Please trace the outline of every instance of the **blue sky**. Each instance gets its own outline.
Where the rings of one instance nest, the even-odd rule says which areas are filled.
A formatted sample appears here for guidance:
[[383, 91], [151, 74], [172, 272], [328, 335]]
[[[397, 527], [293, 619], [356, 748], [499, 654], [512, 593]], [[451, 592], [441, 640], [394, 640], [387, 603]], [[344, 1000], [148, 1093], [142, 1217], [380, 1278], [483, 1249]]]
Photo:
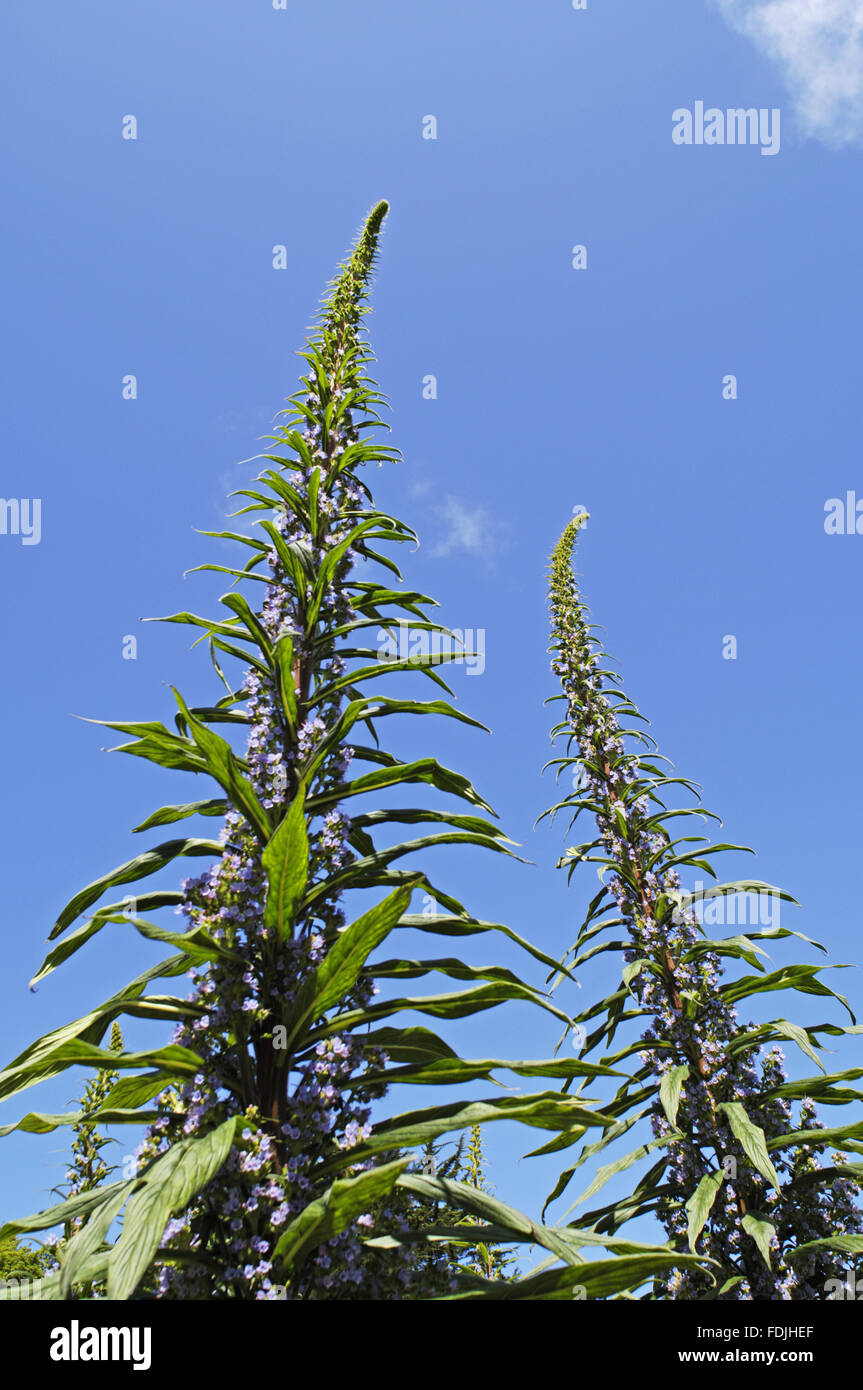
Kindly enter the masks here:
[[[222, 586], [185, 570], [231, 553], [195, 532], [223, 527], [227, 493], [255, 476], [249, 459], [298, 376], [300, 346], [324, 286], [371, 204], [390, 199], [370, 327], [401, 465], [375, 473], [376, 498], [418, 529], [422, 548], [402, 557], [406, 583], [437, 596], [446, 624], [485, 630], [485, 671], [452, 676], [460, 704], [494, 730], [404, 728], [398, 752], [430, 752], [474, 778], [533, 867], [468, 852], [440, 852], [434, 873], [480, 917], [506, 923], [556, 956], [574, 939], [593, 879], [569, 890], [553, 865], [566, 844], [562, 828], [532, 829], [554, 790], [541, 776], [552, 721], [544, 592], [547, 555], [577, 504], [591, 510], [578, 561], [586, 598], [661, 749], [724, 819], [723, 837], [756, 848], [758, 860], [727, 857], [724, 877], [750, 872], [793, 893], [803, 906], [782, 920], [828, 945], [832, 962], [859, 961], [857, 695], [863, 671], [858, 592], [863, 539], [824, 533], [825, 502], [863, 485], [857, 438], [863, 58], [856, 37], [860, 0], [825, 3], [592, 0], [579, 12], [567, 0], [293, 5], [274, 11], [270, 0], [140, 0], [75, 7], [50, 0], [5, 8], [2, 119], [6, 190], [3, 498], [42, 500], [39, 544], [1, 534], [4, 750], [3, 1060], [43, 1032], [85, 1011], [156, 959], [150, 946], [114, 928], [32, 994], [27, 987], [58, 909], [85, 883], [144, 847], [127, 832], [157, 806], [186, 796], [181, 778], [99, 750], [111, 737], [71, 718], [171, 718], [170, 682], [201, 704], [215, 693], [207, 659], [180, 627], [138, 624], [142, 615], [211, 610]], [[65, 1170], [63, 1133], [12, 1137], [0, 1143], [4, 1217], [41, 1207]], [[781, 111], [781, 149], [673, 143], [672, 112], [696, 104]], [[453, 1030], [465, 1056], [550, 1056], [556, 1023], [516, 1005]], [[497, 1193], [535, 1213], [563, 1163], [516, 1162], [533, 1137], [501, 1125], [487, 1131]], [[4, 1105], [0, 1123], [33, 1109], [64, 1110], [83, 1079], [70, 1074]], [[608, 991], [612, 975], [597, 965], [562, 1002], [573, 1008]], [[863, 997], [857, 965], [835, 979], [859, 1007]], [[817, 1022], [830, 1010], [802, 999], [792, 1017]], [[572, 269], [573, 246], [587, 247], [587, 269]], [[137, 660], [122, 659], [126, 635], [138, 636]], [[128, 373], [138, 378], [137, 400], [121, 398]], [[726, 375], [737, 376], [737, 400], [722, 399]], [[132, 113], [139, 138], [123, 140], [122, 120]], [[286, 270], [273, 269], [273, 246], [286, 246]], [[437, 400], [422, 397], [426, 375], [437, 376]], [[154, 1038], [147, 1025], [127, 1030], [136, 1044]], [[728, 634], [738, 638], [737, 660], [721, 655]], [[429, 114], [438, 138], [421, 138]]]

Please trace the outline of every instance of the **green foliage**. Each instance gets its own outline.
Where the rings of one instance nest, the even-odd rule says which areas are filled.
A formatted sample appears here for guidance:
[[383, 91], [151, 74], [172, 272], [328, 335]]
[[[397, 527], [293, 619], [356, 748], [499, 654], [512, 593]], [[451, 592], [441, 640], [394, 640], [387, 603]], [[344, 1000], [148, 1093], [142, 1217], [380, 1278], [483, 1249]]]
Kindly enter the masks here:
[[20, 1280], [35, 1281], [40, 1280], [51, 1256], [45, 1251], [32, 1249], [22, 1244], [13, 1236], [0, 1241], [0, 1281]]

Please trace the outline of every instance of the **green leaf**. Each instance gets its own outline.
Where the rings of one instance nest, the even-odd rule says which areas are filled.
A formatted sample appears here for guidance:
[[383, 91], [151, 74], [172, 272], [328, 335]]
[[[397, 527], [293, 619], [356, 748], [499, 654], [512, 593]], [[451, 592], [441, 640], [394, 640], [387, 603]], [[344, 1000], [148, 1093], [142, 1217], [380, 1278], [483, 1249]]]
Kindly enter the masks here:
[[134, 828], [134, 834], [197, 815], [210, 816], [224, 816], [228, 808], [228, 802], [224, 799], [209, 799], [184, 804], [164, 806], [152, 814], [143, 822]]
[[739, 1142], [752, 1165], [779, 1191], [780, 1185], [778, 1176], [769, 1158], [764, 1131], [750, 1120], [743, 1106], [738, 1102], [719, 1103], [718, 1109], [724, 1112], [728, 1119], [732, 1132]]
[[290, 634], [283, 634], [276, 643], [274, 649], [274, 664], [282, 706], [287, 722], [289, 732], [293, 733], [298, 719], [294, 673], [294, 665], [293, 642]]
[[[381, 1073], [368, 1072], [368, 1079], [387, 1077], [391, 1084], [399, 1083], [443, 1085], [478, 1079], [491, 1079], [491, 1073], [497, 1070], [509, 1071], [518, 1076], [539, 1077], [556, 1077], [571, 1080], [579, 1077], [594, 1078], [605, 1075], [623, 1075], [602, 1066], [568, 1059], [551, 1059], [533, 1062], [498, 1059], [462, 1059], [458, 1057], [448, 1057], [399, 1067], [389, 1067]], [[358, 1076], [356, 1084], [365, 1084]]]
[[719, 991], [726, 1003], [733, 1004], [744, 998], [760, 993], [792, 989], [802, 993], [835, 998], [846, 1008], [853, 1022], [857, 1022], [848, 1001], [841, 995], [816, 978], [822, 967], [801, 964], [787, 966], [768, 975], [746, 976], [721, 987]]
[[395, 785], [422, 782], [428, 783], [440, 790], [460, 797], [493, 814], [491, 806], [481, 798], [467, 779], [452, 771], [441, 766], [434, 758], [422, 758], [410, 763], [396, 762], [378, 771], [364, 774], [354, 779], [349, 783], [333, 789], [327, 793], [327, 804], [334, 804], [346, 797]]
[[690, 1267], [706, 1267], [702, 1257], [683, 1255], [659, 1247], [652, 1253], [635, 1256], [621, 1256], [606, 1260], [591, 1261], [574, 1268], [548, 1270], [516, 1281], [474, 1279], [469, 1282], [473, 1289], [451, 1295], [444, 1302], [461, 1299], [520, 1300], [571, 1300], [575, 1295], [574, 1291], [581, 1291], [584, 1298], [598, 1301], [613, 1298], [618, 1294], [636, 1289], [647, 1281], [672, 1270]]
[[165, 1017], [174, 1010], [161, 1007], [156, 999], [141, 1000], [145, 986], [152, 979], [179, 973], [188, 968], [187, 956], [172, 957], [151, 968], [116, 995], [83, 1017], [45, 1035], [30, 1045], [0, 1073], [0, 1099], [12, 1096], [41, 1080], [54, 1076], [76, 1061], [99, 1067], [107, 1057], [111, 1068], [152, 1064], [160, 1065], [156, 1058], [166, 1058], [165, 1067], [193, 1074], [200, 1069], [200, 1058], [193, 1052], [173, 1044], [154, 1053], [115, 1054], [95, 1046], [113, 1020], [123, 1013], [140, 1016]]
[[135, 1183], [129, 1182], [109, 1200], [102, 1203], [71, 1239], [61, 1259], [58, 1299], [63, 1300], [69, 1299], [76, 1276], [80, 1279], [82, 1270], [86, 1263], [101, 1250], [111, 1225], [125, 1203]]
[[93, 1118], [97, 1120], [102, 1110], [135, 1109], [145, 1104], [166, 1089], [176, 1078], [176, 1073], [165, 1071], [156, 1071], [134, 1076], [124, 1077], [117, 1081]]
[[693, 1195], [685, 1205], [688, 1216], [687, 1234], [690, 1250], [695, 1253], [696, 1242], [707, 1221], [715, 1199], [725, 1177], [724, 1169], [720, 1169], [703, 1177]]
[[670, 1124], [675, 1126], [683, 1084], [690, 1074], [689, 1065], [679, 1065], [664, 1073], [660, 1086], [660, 1101]]
[[754, 1240], [768, 1268], [771, 1269], [771, 1243], [776, 1237], [775, 1227], [767, 1218], [757, 1213], [752, 1212], [745, 1215], [742, 1222], [743, 1228]]
[[[516, 858], [499, 839], [460, 831], [453, 831], [423, 837], [386, 848], [358, 859], [346, 868], [330, 875], [327, 879], [310, 889], [306, 900], [308, 905], [338, 889], [377, 886], [388, 881], [384, 874], [390, 864], [397, 859], [427, 848], [457, 843], [474, 845]], [[418, 876], [414, 874], [414, 881], [418, 884]]]
[[[413, 1173], [408, 1173], [398, 1179], [398, 1185], [424, 1199], [442, 1201], [452, 1207], [468, 1212], [503, 1228], [517, 1239], [541, 1245], [572, 1266], [582, 1266], [584, 1261], [566, 1239], [565, 1234], [535, 1222], [512, 1206], [505, 1204], [476, 1186], [456, 1180]], [[466, 1226], [465, 1231], [470, 1232], [472, 1227]]]
[[186, 838], [166, 842], [119, 866], [81, 890], [61, 912], [48, 938], [52, 941], [65, 930], [83, 910], [96, 901], [107, 888], [141, 879], [158, 871], [178, 856], [220, 856], [224, 850], [224, 845], [217, 841], [194, 838]]
[[797, 1247], [786, 1254], [785, 1258], [792, 1261], [803, 1255], [810, 1256], [814, 1251], [827, 1250], [834, 1250], [844, 1254], [855, 1256], [863, 1255], [863, 1235], [835, 1235], [830, 1237], [811, 1241]]
[[407, 1157], [371, 1169], [353, 1177], [337, 1179], [322, 1196], [309, 1203], [291, 1222], [282, 1234], [275, 1248], [274, 1258], [286, 1272], [295, 1268], [310, 1251], [326, 1242], [346, 1228], [355, 1218], [367, 1212], [372, 1205], [391, 1192], [398, 1177], [404, 1172], [411, 1160]]
[[132, 1195], [127, 1207], [121, 1236], [111, 1251], [108, 1266], [108, 1298], [119, 1301], [131, 1298], [156, 1254], [166, 1226], [171, 1217], [184, 1209], [222, 1167], [231, 1149], [240, 1118], [233, 1117], [202, 1138], [193, 1137], [179, 1141], [148, 1169], [143, 1182]]
[[222, 959], [241, 963], [243, 958], [210, 935], [207, 929], [201, 925], [179, 933], [170, 931], [155, 924], [136, 917], [112, 917], [107, 920], [122, 924], [129, 923], [144, 939], [155, 941], [179, 949], [189, 957], [190, 962], [197, 963], [204, 960]]
[[570, 1021], [567, 1015], [550, 1003], [538, 992], [525, 985], [503, 982], [492, 982], [461, 991], [438, 995], [428, 995], [387, 1000], [340, 1014], [337, 1020], [324, 1021], [308, 1040], [316, 1042], [348, 1027], [353, 1028], [412, 1010], [441, 1018], [461, 1018], [493, 1007], [506, 1000], [519, 1000], [536, 1004], [569, 1025]]
[[[106, 924], [118, 920], [129, 921], [127, 901], [107, 905], [97, 911], [94, 916], [68, 935], [54, 947], [30, 982], [30, 989], [34, 991], [34, 986], [53, 971], [60, 964], [79, 949]], [[183, 891], [163, 891], [136, 895], [134, 901], [139, 909], [145, 911], [154, 910], [166, 906], [177, 906], [184, 901]]]
[[[290, 1014], [289, 1033], [282, 1056], [289, 1051], [301, 1030], [343, 999], [358, 977], [369, 955], [395, 927], [410, 901], [414, 885], [409, 883], [395, 891], [341, 932], [321, 964], [304, 980]], [[339, 1027], [343, 1018], [339, 1014]]]
[[826, 1069], [821, 1060], [809, 1042], [808, 1034], [804, 1028], [783, 1019], [773, 1021], [772, 1026], [776, 1033], [795, 1042], [806, 1055], [826, 1074]]
[[309, 851], [305, 811], [305, 785], [301, 783], [293, 800], [263, 852], [263, 866], [269, 883], [264, 911], [264, 922], [267, 927], [276, 931], [281, 941], [291, 935], [294, 916], [302, 900], [308, 879]]
[[419, 914], [407, 914], [398, 925], [402, 929], [412, 929], [437, 935], [463, 937], [494, 932], [503, 934], [532, 957], [552, 970], [561, 972], [577, 984], [574, 976], [556, 959], [532, 944], [505, 925], [468, 918]]
[[395, 1028], [386, 1027], [357, 1035], [366, 1050], [372, 1052], [382, 1048], [393, 1062], [413, 1062], [425, 1065], [444, 1058], [458, 1060], [458, 1054], [442, 1039], [432, 1031], [420, 1026]]
[[[662, 1136], [651, 1140], [613, 1162], [600, 1168], [590, 1185], [567, 1211], [566, 1216], [593, 1196], [614, 1176], [628, 1169], [645, 1157], [655, 1148], [664, 1147], [673, 1142], [674, 1136]], [[575, 1166], [561, 1174], [555, 1188], [544, 1204], [543, 1212], [560, 1196], [569, 1184], [576, 1170]]]
[[393, 1117], [374, 1126], [371, 1137], [347, 1152], [332, 1157], [323, 1164], [322, 1172], [335, 1171], [347, 1163], [360, 1161], [375, 1152], [404, 1148], [415, 1148], [443, 1134], [498, 1120], [516, 1120], [531, 1126], [559, 1131], [569, 1129], [582, 1132], [591, 1127], [607, 1127], [609, 1118], [598, 1110], [555, 1092], [541, 1094], [468, 1101], [461, 1100]]
[[712, 885], [696, 893], [675, 893], [674, 897], [679, 901], [682, 910], [687, 910], [695, 903], [722, 896], [734, 896], [748, 894], [773, 897], [792, 904], [796, 906], [800, 905], [794, 897], [775, 886], [760, 880], [746, 879], [737, 881]]
[[831, 1128], [793, 1131], [775, 1137], [768, 1141], [768, 1150], [776, 1150], [811, 1145], [818, 1148], [828, 1145], [840, 1144], [847, 1140], [858, 1141], [863, 1139], [863, 1122], [857, 1121], [843, 1126]]
[[73, 1125], [81, 1121], [85, 1116], [85, 1112], [81, 1111], [53, 1114], [34, 1112], [29, 1113], [20, 1120], [0, 1127], [0, 1137], [4, 1137], [17, 1130], [24, 1132], [37, 1133], [45, 1133], [52, 1132], [59, 1127]]
[[0, 1243], [15, 1236], [50, 1229], [71, 1220], [88, 1215], [104, 1203], [110, 1201], [122, 1191], [127, 1193], [133, 1184], [127, 1180], [105, 1185], [91, 1191], [74, 1196], [31, 1216], [7, 1222], [0, 1229]]
[[243, 777], [230, 744], [193, 716], [179, 692], [174, 689], [174, 695], [194, 741], [204, 757], [209, 773], [223, 788], [236, 808], [244, 815], [264, 842], [270, 838], [270, 822], [267, 813], [261, 805], [251, 784]]
[[633, 979], [640, 975], [642, 971], [649, 963], [646, 959], [642, 958], [628, 963], [624, 968], [622, 972], [622, 982], [627, 991], [631, 994], [633, 993], [630, 987]]
[[246, 599], [240, 593], [230, 592], [220, 597], [219, 601], [234, 611], [247, 629], [258, 646], [264, 658], [268, 663], [272, 661], [272, 644], [265, 630], [256, 616], [252, 611]]

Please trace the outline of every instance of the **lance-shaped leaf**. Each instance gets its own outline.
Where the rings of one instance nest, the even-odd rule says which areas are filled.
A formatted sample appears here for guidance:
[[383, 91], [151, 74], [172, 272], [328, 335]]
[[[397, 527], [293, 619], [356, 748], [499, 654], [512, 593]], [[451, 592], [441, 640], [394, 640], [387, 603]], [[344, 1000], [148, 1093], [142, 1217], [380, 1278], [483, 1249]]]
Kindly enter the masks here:
[[88, 1216], [98, 1208], [122, 1194], [130, 1195], [135, 1179], [107, 1184], [96, 1189], [69, 1197], [63, 1201], [33, 1215], [6, 1222], [0, 1229], [0, 1243], [20, 1234], [28, 1234], [56, 1227], [63, 1223]]
[[445, 1133], [457, 1132], [478, 1124], [508, 1119], [545, 1129], [572, 1130], [582, 1134], [590, 1127], [607, 1127], [609, 1118], [599, 1110], [553, 1092], [533, 1095], [464, 1102], [459, 1101], [397, 1116], [374, 1125], [372, 1136], [347, 1152], [331, 1157], [322, 1166], [322, 1173], [333, 1172], [378, 1152], [401, 1148], [415, 1148]]
[[397, 1015], [407, 1010], [420, 1012], [439, 1018], [462, 1018], [494, 1007], [506, 1000], [519, 1000], [537, 1005], [569, 1024], [569, 1018], [534, 989], [519, 983], [496, 982], [479, 985], [471, 989], [438, 995], [412, 996], [382, 1001], [364, 1008], [351, 1009], [315, 1027], [306, 1041], [310, 1043], [319, 1041], [348, 1027], [355, 1028]]
[[531, 1062], [500, 1059], [464, 1059], [454, 1056], [397, 1067], [388, 1067], [380, 1072], [370, 1071], [351, 1080], [349, 1086], [370, 1084], [377, 1080], [425, 1085], [451, 1085], [479, 1079], [492, 1079], [494, 1070], [509, 1071], [518, 1076], [555, 1077], [571, 1080], [581, 1077], [592, 1080], [600, 1076], [614, 1076], [623, 1074], [598, 1065], [567, 1059]]
[[669, 1122], [672, 1126], [676, 1124], [678, 1110], [684, 1081], [689, 1077], [689, 1065], [678, 1065], [664, 1073], [660, 1086], [660, 1101]]
[[174, 1214], [184, 1209], [190, 1201], [222, 1167], [231, 1149], [240, 1118], [232, 1117], [202, 1138], [194, 1137], [178, 1142], [146, 1172], [143, 1184], [133, 1193], [126, 1210], [122, 1234], [111, 1252], [108, 1267], [108, 1299], [127, 1300], [133, 1295], [157, 1251], [167, 1223]]
[[725, 1173], [722, 1168], [704, 1176], [700, 1181], [694, 1193], [685, 1204], [688, 1215], [687, 1234], [690, 1250], [695, 1252], [696, 1242], [707, 1221], [717, 1194], [725, 1178]]
[[451, 1206], [495, 1223], [516, 1239], [543, 1246], [571, 1266], [582, 1266], [584, 1261], [562, 1233], [534, 1221], [513, 1207], [500, 1201], [474, 1185], [447, 1178], [410, 1173], [398, 1178], [398, 1185], [423, 1198], [443, 1201]]
[[394, 892], [347, 927], [338, 937], [320, 965], [304, 980], [290, 1013], [289, 1031], [284, 1046], [285, 1053], [291, 1049], [303, 1028], [322, 1016], [345, 996], [356, 981], [368, 957], [393, 929], [409, 904], [415, 884], [409, 883]]
[[576, 983], [575, 978], [560, 962], [528, 941], [506, 925], [481, 921], [475, 919], [423, 914], [406, 914], [398, 924], [400, 929], [412, 929], [437, 935], [458, 937], [489, 933], [501, 933], [535, 959], [553, 970], [561, 972]]
[[846, 1255], [857, 1256], [863, 1255], [863, 1235], [845, 1234], [841, 1234], [819, 1239], [802, 1244], [793, 1249], [786, 1254], [785, 1258], [791, 1261], [810, 1256], [814, 1252], [822, 1250], [833, 1250]]
[[[567, 1211], [566, 1216], [593, 1196], [613, 1177], [627, 1170], [645, 1157], [655, 1148], [664, 1147], [673, 1142], [673, 1137], [659, 1137], [651, 1140], [611, 1163], [600, 1168], [590, 1185]], [[564, 1192], [576, 1170], [577, 1165], [562, 1173], [554, 1189], [545, 1202], [543, 1212]], [[595, 1145], [590, 1147], [595, 1153], [601, 1145]]]
[[263, 852], [263, 866], [267, 876], [268, 888], [264, 911], [264, 924], [276, 932], [282, 941], [291, 934], [293, 919], [305, 891], [308, 878], [309, 848], [305, 811], [305, 785], [301, 782], [296, 795]]
[[266, 632], [258, 618], [252, 611], [247, 601], [241, 594], [230, 592], [220, 598], [220, 602], [230, 608], [235, 612], [258, 646], [264, 659], [269, 665], [272, 661], [273, 653], [272, 644]]
[[458, 1059], [458, 1053], [434, 1032], [424, 1027], [409, 1026], [396, 1028], [385, 1027], [359, 1035], [366, 1050], [372, 1052], [382, 1049], [396, 1062], [414, 1062], [425, 1065], [440, 1059]]
[[727, 1118], [732, 1132], [741, 1145], [748, 1159], [760, 1174], [778, 1191], [780, 1190], [779, 1178], [769, 1158], [766, 1138], [763, 1130], [750, 1120], [742, 1104], [738, 1102], [725, 1102], [716, 1107], [723, 1112]]
[[[744, 998], [760, 993], [791, 989], [802, 993], [835, 998], [845, 1007], [854, 1023], [856, 1020], [849, 1003], [842, 995], [833, 990], [817, 977], [823, 967], [802, 964], [787, 966], [768, 975], [746, 976], [721, 987], [721, 993], [726, 1002], [735, 1003]], [[837, 966], [833, 968], [849, 968], [842, 966]]]
[[140, 1075], [123, 1077], [116, 1082], [107, 1096], [100, 1110], [95, 1112], [94, 1119], [100, 1117], [104, 1110], [135, 1110], [158, 1095], [177, 1079], [177, 1072], [161, 1070], [155, 1072], [146, 1072]]
[[[160, 1007], [157, 1000], [141, 1000], [142, 993], [150, 980], [188, 969], [188, 959], [180, 955], [152, 967], [119, 993], [83, 1017], [50, 1032], [30, 1045], [0, 1073], [0, 1100], [13, 1095], [43, 1079], [56, 1075], [78, 1058], [98, 1064], [103, 1053], [95, 1046], [113, 1020], [123, 1014], [137, 1013], [141, 1016], [164, 1017], [169, 1010]], [[192, 1059], [191, 1074], [200, 1069], [200, 1059], [196, 1054], [172, 1044], [160, 1052], [175, 1057], [178, 1068], [184, 1069], [183, 1054]], [[106, 1053], [114, 1067], [129, 1064], [129, 1054]], [[137, 1054], [149, 1058], [153, 1053]]]
[[[45, 978], [63, 962], [76, 952], [109, 922], [129, 921], [128, 908], [124, 903], [114, 903], [101, 908], [88, 920], [64, 937], [49, 953], [30, 982], [30, 989], [35, 992], [35, 985]], [[166, 906], [176, 906], [183, 901], [184, 895], [179, 890], [136, 895], [134, 901], [137, 909], [145, 911], [153, 910]]]
[[274, 664], [280, 698], [289, 733], [293, 733], [296, 727], [298, 715], [294, 671], [294, 651], [292, 637], [288, 634], [283, 634], [276, 643], [274, 650]]
[[127, 1190], [122, 1189], [100, 1205], [89, 1217], [72, 1238], [62, 1256], [58, 1292], [59, 1300], [69, 1299], [75, 1279], [80, 1279], [85, 1266], [102, 1248], [112, 1224], [121, 1211], [134, 1184], [130, 1183]]
[[134, 827], [134, 832], [138, 833], [196, 815], [209, 816], [224, 816], [228, 808], [228, 802], [224, 799], [209, 799], [183, 804], [167, 805], [162, 807], [148, 817], [139, 825]]
[[431, 784], [437, 789], [457, 796], [492, 813], [492, 807], [481, 798], [467, 779], [449, 769], [442, 767], [434, 758], [422, 758], [409, 763], [402, 763], [395, 760], [378, 771], [364, 774], [341, 786], [334, 788], [315, 802], [315, 809], [323, 809], [348, 797], [390, 786], [422, 782]]
[[807, 1145], [823, 1146], [863, 1140], [863, 1122], [858, 1121], [842, 1126], [829, 1128], [798, 1130], [771, 1138], [768, 1142], [768, 1150], [775, 1151]]
[[219, 841], [194, 838], [187, 838], [166, 842], [119, 866], [81, 890], [67, 905], [60, 914], [48, 938], [53, 941], [84, 910], [97, 900], [107, 888], [135, 881], [155, 873], [178, 856], [219, 856], [225, 848]]
[[742, 1222], [743, 1228], [755, 1242], [768, 1268], [771, 1269], [771, 1244], [776, 1241], [776, 1229], [769, 1219], [759, 1213], [751, 1212], [744, 1215]]
[[411, 1160], [407, 1157], [377, 1167], [353, 1177], [336, 1179], [322, 1196], [312, 1201], [290, 1223], [279, 1238], [274, 1254], [274, 1260], [287, 1274], [314, 1249], [340, 1233], [356, 1218], [391, 1192], [397, 1179], [406, 1169]]
[[270, 834], [270, 824], [268, 814], [261, 805], [251, 785], [243, 776], [231, 746], [222, 738], [193, 716], [178, 692], [174, 690], [175, 697], [194, 741], [204, 757], [208, 771], [223, 788], [236, 808], [244, 815], [262, 839], [267, 840]]
[[0, 1126], [0, 1137], [4, 1137], [17, 1130], [24, 1132], [37, 1133], [49, 1133], [62, 1126], [69, 1126], [79, 1123], [86, 1118], [85, 1111], [75, 1111], [55, 1114], [36, 1112], [29, 1113], [16, 1122]]
[[466, 1291], [445, 1297], [444, 1302], [466, 1299], [513, 1300], [571, 1300], [580, 1297], [590, 1301], [608, 1299], [637, 1289], [647, 1281], [680, 1268], [711, 1268], [701, 1257], [682, 1255], [657, 1246], [654, 1252], [588, 1262], [580, 1266], [547, 1271], [515, 1281], [474, 1279], [465, 1280]]

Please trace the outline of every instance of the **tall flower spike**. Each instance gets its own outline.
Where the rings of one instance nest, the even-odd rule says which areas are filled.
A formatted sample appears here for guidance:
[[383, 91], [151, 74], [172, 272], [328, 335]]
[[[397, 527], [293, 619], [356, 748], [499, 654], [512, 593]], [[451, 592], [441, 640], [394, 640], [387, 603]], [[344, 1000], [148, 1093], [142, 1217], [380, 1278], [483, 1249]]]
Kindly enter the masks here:
[[[616, 1066], [637, 1051], [643, 1065], [614, 1097], [621, 1126], [582, 1157], [590, 1157], [646, 1116], [654, 1137], [634, 1158], [655, 1149], [665, 1151], [629, 1199], [581, 1217], [606, 1232], [648, 1211], [659, 1216], [676, 1250], [698, 1249], [713, 1261], [720, 1299], [823, 1299], [828, 1282], [841, 1273], [841, 1238], [863, 1232], [857, 1199], [862, 1168], [836, 1153], [832, 1166], [821, 1170], [817, 1155], [824, 1152], [808, 1089], [837, 1104], [851, 1098], [840, 1084], [859, 1072], [788, 1082], [776, 1040], [793, 1037], [816, 1063], [817, 1032], [842, 1032], [836, 1027], [801, 1029], [781, 1018], [760, 1026], [739, 1021], [734, 1003], [764, 989], [788, 988], [831, 995], [811, 965], [723, 982], [723, 960], [742, 960], [763, 973], [761, 940], [791, 935], [786, 930], [751, 931], [718, 941], [709, 940], [677, 872], [695, 867], [715, 877], [708, 857], [741, 846], [712, 845], [702, 836], [671, 836], [680, 818], [708, 815], [701, 807], [668, 810], [664, 798], [675, 785], [694, 791], [693, 785], [658, 769], [648, 736], [631, 724], [643, 718], [621, 689], [619, 678], [601, 665], [604, 656], [581, 601], [570, 559], [585, 513], [570, 521], [552, 555], [550, 585], [553, 670], [560, 680], [567, 715], [553, 733], [566, 739], [566, 756], [552, 761], [559, 771], [576, 769], [574, 791], [547, 814], [572, 811], [571, 825], [585, 812], [594, 818], [596, 837], [568, 851], [561, 861], [571, 875], [582, 862], [597, 863], [603, 887], [593, 900], [573, 952], [573, 969], [600, 951], [620, 951], [624, 963], [619, 991], [581, 1016], [579, 1028], [600, 1016], [580, 1053], [584, 1057], [632, 1019], [648, 1023], [639, 1041], [602, 1060]], [[687, 1268], [656, 1281], [656, 1297], [690, 1299], [717, 1295], [717, 1289], [701, 1270]], [[737, 881], [697, 896], [725, 903], [743, 892], [787, 898], [759, 881]], [[824, 1136], [856, 1147], [857, 1126], [850, 1125]], [[611, 927], [624, 928], [625, 939], [596, 946], [595, 939]], [[561, 1195], [575, 1168], [563, 1175], [549, 1201]], [[795, 1123], [791, 1101], [803, 1100]]]
[[[116, 1167], [107, 1164], [101, 1152], [112, 1141], [100, 1132], [94, 1116], [104, 1106], [118, 1078], [118, 1071], [108, 1066], [100, 1069], [86, 1085], [80, 1103], [80, 1112], [73, 1125], [72, 1159], [66, 1174], [66, 1192], [70, 1200], [94, 1191], [104, 1184]], [[46, 1242], [45, 1269], [58, 1274], [67, 1246], [87, 1222], [88, 1214], [65, 1221], [63, 1239], [51, 1238]], [[109, 1052], [120, 1055], [124, 1047], [121, 1027], [115, 1018], [111, 1028]], [[103, 1296], [105, 1288], [88, 1284], [80, 1290], [82, 1297]]]
[[[318, 807], [288, 850], [306, 856], [305, 887], [313, 902], [278, 931], [266, 910], [275, 867], [243, 805], [231, 805], [225, 827], [225, 850], [214, 869], [187, 884], [184, 909], [193, 930], [204, 930], [233, 954], [206, 969], [191, 1000], [202, 1012], [176, 1030], [174, 1041], [193, 1048], [207, 1060], [182, 1090], [177, 1110], [160, 1117], [139, 1150], [142, 1162], [151, 1162], [175, 1143], [233, 1112], [244, 1117], [245, 1152], [235, 1152], [203, 1199], [167, 1225], [164, 1245], [200, 1249], [206, 1232], [220, 1221], [229, 1227], [227, 1285], [239, 1297], [275, 1298], [274, 1251], [283, 1229], [316, 1195], [313, 1171], [331, 1154], [354, 1147], [370, 1136], [370, 1101], [384, 1092], [380, 1084], [362, 1085], [362, 1072], [386, 1066], [382, 1050], [367, 1056], [362, 1040], [348, 1031], [323, 1038], [301, 1058], [281, 1058], [275, 1029], [289, 1030], [289, 1010], [309, 987], [346, 921], [341, 904], [344, 877], [356, 858], [349, 845], [352, 823], [340, 808], [337, 794], [355, 751], [338, 737], [344, 725], [347, 662], [336, 652], [336, 637], [361, 617], [350, 601], [348, 574], [382, 519], [373, 512], [361, 519], [365, 493], [351, 465], [370, 457], [359, 445], [359, 427], [381, 425], [363, 368], [371, 357], [358, 335], [386, 203], [374, 208], [324, 302], [318, 332], [302, 355], [310, 366], [273, 442], [293, 449], [296, 459], [266, 456], [292, 471], [290, 484], [274, 473], [263, 475], [275, 497], [249, 492], [252, 511], [277, 512], [262, 524], [271, 544], [265, 549], [269, 575], [260, 617], [261, 637], [277, 656], [274, 671], [251, 666], [244, 683], [249, 729], [246, 752], [251, 792], [265, 815], [289, 804], [300, 814]], [[363, 1279], [361, 1229], [353, 1226], [316, 1251], [294, 1296], [343, 1296]], [[212, 1282], [208, 1269], [164, 1263], [158, 1285], [161, 1296], [201, 1297]], [[231, 1104], [225, 1100], [224, 1062], [238, 1050], [248, 1077]], [[375, 986], [361, 978], [340, 999], [344, 1012], [369, 1006]]]

